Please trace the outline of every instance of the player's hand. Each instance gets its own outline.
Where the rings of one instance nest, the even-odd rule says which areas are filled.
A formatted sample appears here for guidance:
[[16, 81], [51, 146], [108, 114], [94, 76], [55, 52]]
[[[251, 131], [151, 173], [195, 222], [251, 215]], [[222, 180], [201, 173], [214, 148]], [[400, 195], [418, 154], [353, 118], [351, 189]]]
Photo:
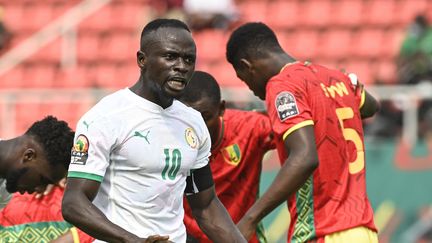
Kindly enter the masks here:
[[142, 243], [172, 243], [172, 241], [169, 241], [169, 236], [152, 235], [148, 237], [143, 239]]
[[257, 225], [253, 223], [245, 217], [243, 217], [237, 224], [237, 226], [239, 230], [248, 242], [251, 239], [256, 229]]
[[60, 186], [58, 187], [64, 188], [66, 183], [66, 178], [61, 179], [56, 185], [54, 184], [50, 184], [46, 186], [46, 187], [36, 191], [35, 198], [37, 199], [42, 198], [44, 196], [48, 195], [52, 191], [55, 186]]

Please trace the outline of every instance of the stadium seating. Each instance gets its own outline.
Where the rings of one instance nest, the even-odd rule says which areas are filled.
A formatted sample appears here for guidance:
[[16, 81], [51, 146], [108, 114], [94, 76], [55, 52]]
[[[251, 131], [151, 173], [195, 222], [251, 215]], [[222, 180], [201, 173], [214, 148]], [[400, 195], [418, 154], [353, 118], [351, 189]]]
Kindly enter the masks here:
[[[344, 68], [351, 72], [356, 72], [364, 83], [393, 83], [397, 80], [395, 62], [406, 28], [417, 14], [423, 13], [432, 18], [432, 2], [426, 0], [291, 0], [240, 0], [238, 4], [240, 23], [251, 21], [262, 21], [268, 24], [276, 31], [283, 48], [299, 60], [309, 60], [336, 68]], [[53, 88], [88, 88], [92, 87], [123, 88], [137, 81], [139, 71], [136, 64], [136, 51], [139, 47], [140, 31], [146, 20], [155, 14], [148, 0], [114, 0], [84, 19], [76, 28], [76, 46], [69, 49], [76, 52], [76, 66], [62, 66], [63, 35], [58, 36], [55, 40], [44, 46], [23, 62], [0, 76], [0, 89]], [[11, 45], [12, 49], [83, 0], [0, 0], [5, 10], [4, 22], [13, 35]], [[232, 68], [225, 60], [225, 45], [230, 32], [218, 30], [207, 30], [193, 34], [197, 45], [197, 69], [212, 72], [221, 83], [221, 87], [246, 87], [237, 78]], [[37, 114], [48, 110], [32, 108]], [[25, 115], [23, 111], [17, 118]]]
[[[347, 66], [343, 63], [366, 63], [374, 61], [378, 63], [386, 63], [385, 70], [394, 70], [392, 61], [396, 56], [404, 34], [404, 29], [417, 13], [427, 13], [432, 6], [427, 0], [394, 0], [378, 1], [356, 0], [301, 0], [288, 1], [278, 0], [274, 1], [266, 0], [242, 0], [238, 5], [241, 21], [264, 21], [276, 30], [283, 47], [294, 56], [302, 60], [324, 60], [329, 63]], [[76, 53], [78, 66], [72, 71], [63, 71], [61, 64], [62, 36], [36, 52], [26, 63], [37, 63], [36, 68], [27, 68], [21, 65], [14, 68], [22, 71], [12, 70], [1, 76], [0, 87], [35, 87], [52, 87], [55, 75], [55, 87], [87, 87], [95, 85], [106, 85], [117, 88], [116, 78], [99, 78], [108, 75], [96, 73], [100, 70], [114, 74], [121, 70], [132, 70], [135, 66], [135, 52], [138, 46], [140, 28], [144, 25], [142, 13], [152, 12], [147, 0], [115, 0], [86, 18], [78, 25]], [[5, 22], [14, 35], [12, 46], [16, 45], [81, 1], [47, 0], [41, 1], [31, 0], [1, 1], [5, 9]], [[209, 30], [193, 34], [198, 48], [198, 62], [219, 67], [225, 62], [225, 44], [229, 33], [217, 30]], [[97, 66], [95, 75], [82, 75], [83, 65]], [[75, 73], [88, 80], [71, 81], [65, 73]], [[30, 79], [25, 82], [11, 82], [19, 77], [22, 72]], [[363, 72], [371, 75], [366, 78], [372, 82], [374, 77], [383, 72], [377, 69], [376, 73], [372, 72]], [[383, 75], [384, 78], [394, 78], [385, 82], [394, 82], [395, 75]], [[39, 76], [43, 74], [47, 74], [45, 83]], [[236, 78], [232, 77], [232, 85], [236, 85]], [[57, 71], [51, 68], [57, 66]], [[115, 68], [118, 64], [122, 68]], [[229, 80], [223, 82], [230, 84]], [[213, 68], [213, 72], [219, 72]]]

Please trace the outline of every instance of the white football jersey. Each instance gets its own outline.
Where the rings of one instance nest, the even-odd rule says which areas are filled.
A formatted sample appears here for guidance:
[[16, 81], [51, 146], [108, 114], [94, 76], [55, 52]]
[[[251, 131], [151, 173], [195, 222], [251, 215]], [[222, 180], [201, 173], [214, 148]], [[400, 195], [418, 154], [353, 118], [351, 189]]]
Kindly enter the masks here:
[[186, 232], [183, 223], [183, 195], [186, 184], [186, 178], [191, 170], [201, 168], [208, 164], [210, 153], [211, 141], [208, 131], [200, 113], [175, 100], [171, 106], [165, 109], [137, 95], [127, 88], [106, 96], [80, 119], [77, 126], [68, 177], [83, 178], [94, 180], [101, 182], [101, 186], [93, 203], [107, 216], [109, 220], [140, 237], [146, 237], [153, 234], [168, 235], [173, 242], [186, 242]]

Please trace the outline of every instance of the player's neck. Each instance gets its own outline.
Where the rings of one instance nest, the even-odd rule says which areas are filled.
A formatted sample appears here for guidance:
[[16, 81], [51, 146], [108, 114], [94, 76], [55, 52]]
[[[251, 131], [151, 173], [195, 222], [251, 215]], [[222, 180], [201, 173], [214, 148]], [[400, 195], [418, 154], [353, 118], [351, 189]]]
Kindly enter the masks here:
[[211, 150], [213, 150], [219, 147], [222, 142], [224, 134], [225, 127], [223, 117], [222, 115], [219, 120], [219, 128], [218, 135], [215, 141], [212, 141], [212, 146]]
[[160, 93], [156, 92], [154, 88], [147, 86], [153, 84], [150, 82], [145, 82], [140, 76], [140, 78], [131, 88], [130, 86], [130, 90], [139, 96], [160, 106], [164, 109], [172, 105], [174, 100], [175, 99], [171, 97], [167, 97]]
[[296, 60], [292, 57], [285, 53], [282, 53], [278, 55], [276, 59], [275, 71], [277, 71], [277, 73], [281, 72], [281, 69], [282, 71], [284, 67], [288, 65], [296, 62], [298, 60]]

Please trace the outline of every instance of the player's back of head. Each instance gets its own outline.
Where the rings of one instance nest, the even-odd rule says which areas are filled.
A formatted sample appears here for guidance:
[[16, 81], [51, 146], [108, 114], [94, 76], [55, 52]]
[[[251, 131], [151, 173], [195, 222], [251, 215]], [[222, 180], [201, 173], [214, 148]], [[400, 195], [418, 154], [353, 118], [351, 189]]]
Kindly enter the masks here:
[[152, 32], [156, 31], [161, 28], [174, 28], [186, 30], [186, 31], [191, 32], [188, 26], [183, 22], [177, 19], [155, 19], [147, 24], [143, 29], [141, 34], [141, 38], [140, 45], [142, 50], [146, 43], [146, 42], [149, 38], [147, 37], [152, 37]]
[[195, 71], [185, 90], [184, 94], [178, 99], [181, 101], [189, 105], [207, 99], [212, 106], [218, 106], [221, 101], [221, 95], [220, 88], [217, 82], [213, 76], [206, 72], [200, 71]]
[[280, 45], [274, 32], [266, 25], [260, 22], [251, 22], [243, 25], [236, 29], [231, 35], [228, 41], [226, 49], [226, 58], [232, 65], [237, 66], [242, 58], [250, 58], [263, 56], [272, 51], [281, 52], [283, 51]]
[[74, 132], [72, 130], [65, 121], [58, 120], [58, 119], [52, 116], [48, 116], [43, 119], [32, 124], [32, 125], [25, 133], [25, 135], [33, 137], [42, 147], [49, 163], [54, 166], [61, 165], [67, 169], [69, 166], [71, 155], [71, 149], [73, 145]]

